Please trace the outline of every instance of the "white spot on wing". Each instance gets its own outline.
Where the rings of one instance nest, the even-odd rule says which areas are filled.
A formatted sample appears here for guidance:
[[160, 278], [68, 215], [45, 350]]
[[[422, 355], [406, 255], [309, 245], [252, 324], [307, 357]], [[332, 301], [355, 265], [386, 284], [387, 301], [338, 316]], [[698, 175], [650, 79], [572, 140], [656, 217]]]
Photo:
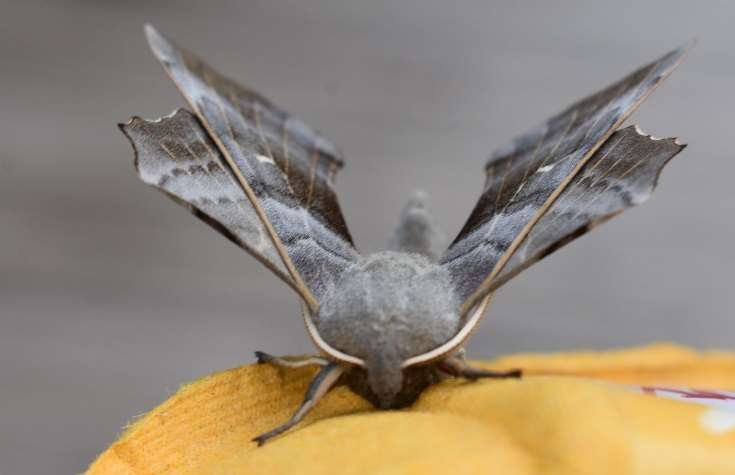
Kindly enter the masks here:
[[268, 163], [272, 165], [275, 165], [275, 162], [269, 157], [263, 155], [257, 154], [256, 154], [255, 158], [261, 163]]
[[545, 173], [553, 169], [555, 165], [556, 164], [550, 164], [539, 168], [537, 171], [537, 173]]
[[634, 126], [633, 126], [636, 132], [640, 135], [645, 136], [649, 138], [654, 141], [658, 141], [664, 139], [660, 137], [656, 137], [650, 134], [645, 133], [636, 123]]

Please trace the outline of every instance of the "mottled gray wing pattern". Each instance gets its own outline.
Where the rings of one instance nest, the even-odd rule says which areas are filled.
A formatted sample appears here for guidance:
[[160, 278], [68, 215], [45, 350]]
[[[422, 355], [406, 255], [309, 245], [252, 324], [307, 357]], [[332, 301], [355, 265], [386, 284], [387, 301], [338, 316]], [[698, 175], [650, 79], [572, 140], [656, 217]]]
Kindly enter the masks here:
[[191, 106], [228, 164], [267, 231], [291, 278], [312, 311], [317, 310], [319, 297], [335, 278], [358, 257], [338, 204], [333, 187], [333, 177], [342, 164], [339, 152], [333, 144], [307, 127], [304, 123], [291, 117], [264, 98], [224, 77], [191, 53], [179, 48], [148, 25], [146, 32], [152, 50]]
[[656, 185], [661, 171], [668, 161], [686, 147], [675, 139], [657, 139], [643, 133], [635, 126], [629, 126], [614, 133], [582, 168], [529, 233], [527, 237], [511, 257], [503, 269], [493, 281], [490, 290], [495, 290], [523, 270], [628, 208], [642, 203], [648, 199]]
[[135, 166], [141, 179], [146, 183], [158, 188], [261, 261], [287, 283], [294, 286], [290, 277], [263, 225], [257, 216], [253, 207], [218, 150], [194, 115], [185, 109], [179, 109], [173, 115], [154, 121], [148, 121], [135, 116], [126, 124], [120, 124], [120, 128], [130, 140], [136, 152]]
[[653, 90], [678, 64], [687, 48], [681, 48], [667, 54], [601, 91], [579, 101], [493, 154], [486, 166], [488, 180], [479, 200], [464, 227], [441, 259], [441, 263], [451, 272], [459, 296], [464, 301], [461, 311], [464, 316], [490, 291], [494, 280], [529, 232], [573, 178], [595, 152]]

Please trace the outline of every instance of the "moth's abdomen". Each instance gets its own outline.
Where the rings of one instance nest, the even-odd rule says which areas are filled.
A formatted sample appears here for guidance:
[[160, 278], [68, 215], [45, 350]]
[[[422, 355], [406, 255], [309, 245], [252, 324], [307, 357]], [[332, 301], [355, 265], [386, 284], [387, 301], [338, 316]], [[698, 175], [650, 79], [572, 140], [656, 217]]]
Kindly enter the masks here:
[[331, 345], [351, 355], [368, 360], [379, 354], [390, 354], [391, 358], [404, 359], [430, 350], [449, 340], [459, 329], [458, 303], [451, 286], [449, 273], [422, 255], [385, 251], [366, 257], [344, 272], [337, 283], [326, 292], [321, 304], [317, 321], [317, 327], [322, 337]]

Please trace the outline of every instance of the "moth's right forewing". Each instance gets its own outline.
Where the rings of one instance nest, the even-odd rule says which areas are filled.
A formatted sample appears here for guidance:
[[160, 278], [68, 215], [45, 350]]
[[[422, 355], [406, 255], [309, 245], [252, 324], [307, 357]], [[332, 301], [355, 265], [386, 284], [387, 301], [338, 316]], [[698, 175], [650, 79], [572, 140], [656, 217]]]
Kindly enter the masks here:
[[289, 285], [293, 284], [263, 225], [256, 215], [252, 205], [230, 172], [220, 153], [194, 115], [185, 109], [180, 109], [171, 115], [158, 120], [150, 121], [135, 117], [120, 127], [133, 145], [136, 155], [135, 166], [142, 181], [161, 190], [258, 259]]
[[333, 185], [335, 174], [342, 165], [341, 155], [334, 144], [251, 89], [238, 84], [208, 65], [199, 57], [173, 43], [149, 25], [145, 30], [152, 51], [184, 97], [228, 165], [257, 214], [297, 290], [312, 312], [317, 312], [321, 295], [337, 281], [341, 273], [359, 259], [340, 209]]
[[[153, 121], [149, 121], [136, 117], [119, 126], [132, 143], [136, 155], [135, 166], [142, 181], [159, 189], [258, 259], [298, 293], [299, 289], [290, 277], [263, 224], [236, 178], [232, 174], [226, 162], [195, 116], [185, 109], [179, 109], [172, 115]], [[330, 359], [360, 366], [364, 365], [363, 361], [333, 348], [319, 335], [307, 306], [302, 303], [302, 315], [309, 335], [318, 348]]]

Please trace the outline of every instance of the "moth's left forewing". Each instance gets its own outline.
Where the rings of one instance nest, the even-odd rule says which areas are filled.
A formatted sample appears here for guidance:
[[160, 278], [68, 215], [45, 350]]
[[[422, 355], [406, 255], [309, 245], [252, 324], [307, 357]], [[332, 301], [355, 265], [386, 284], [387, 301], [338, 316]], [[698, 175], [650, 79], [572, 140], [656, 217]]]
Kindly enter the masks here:
[[[691, 43], [637, 70], [614, 84], [577, 102], [495, 152], [486, 165], [486, 183], [477, 204], [460, 232], [439, 262], [450, 272], [456, 292], [462, 304], [460, 310], [462, 327], [455, 337], [430, 353], [412, 358], [411, 364], [421, 364], [451, 353], [461, 347], [482, 318], [498, 278], [534, 228], [560, 197], [592, 157], [640, 104], [679, 64]], [[541, 233], [539, 237], [548, 244], [537, 255], [552, 250], [547, 241], [560, 245], [569, 234], [554, 238]], [[524, 268], [516, 263], [514, 269], [518, 272]]]
[[318, 308], [319, 297], [342, 270], [353, 263], [358, 257], [340, 209], [333, 187], [333, 178], [342, 163], [336, 146], [298, 120], [291, 117], [263, 97], [223, 76], [192, 54], [178, 47], [148, 25], [146, 32], [151, 48], [186, 99], [229, 165], [266, 229], [291, 278], [312, 312]]
[[451, 272], [459, 296], [463, 303], [461, 312], [464, 316], [493, 289], [493, 282], [532, 229], [585, 164], [599, 148], [633, 111], [680, 62], [687, 47], [671, 52], [601, 91], [581, 100], [496, 152], [486, 165], [487, 182], [479, 200], [465, 225], [440, 262]]

